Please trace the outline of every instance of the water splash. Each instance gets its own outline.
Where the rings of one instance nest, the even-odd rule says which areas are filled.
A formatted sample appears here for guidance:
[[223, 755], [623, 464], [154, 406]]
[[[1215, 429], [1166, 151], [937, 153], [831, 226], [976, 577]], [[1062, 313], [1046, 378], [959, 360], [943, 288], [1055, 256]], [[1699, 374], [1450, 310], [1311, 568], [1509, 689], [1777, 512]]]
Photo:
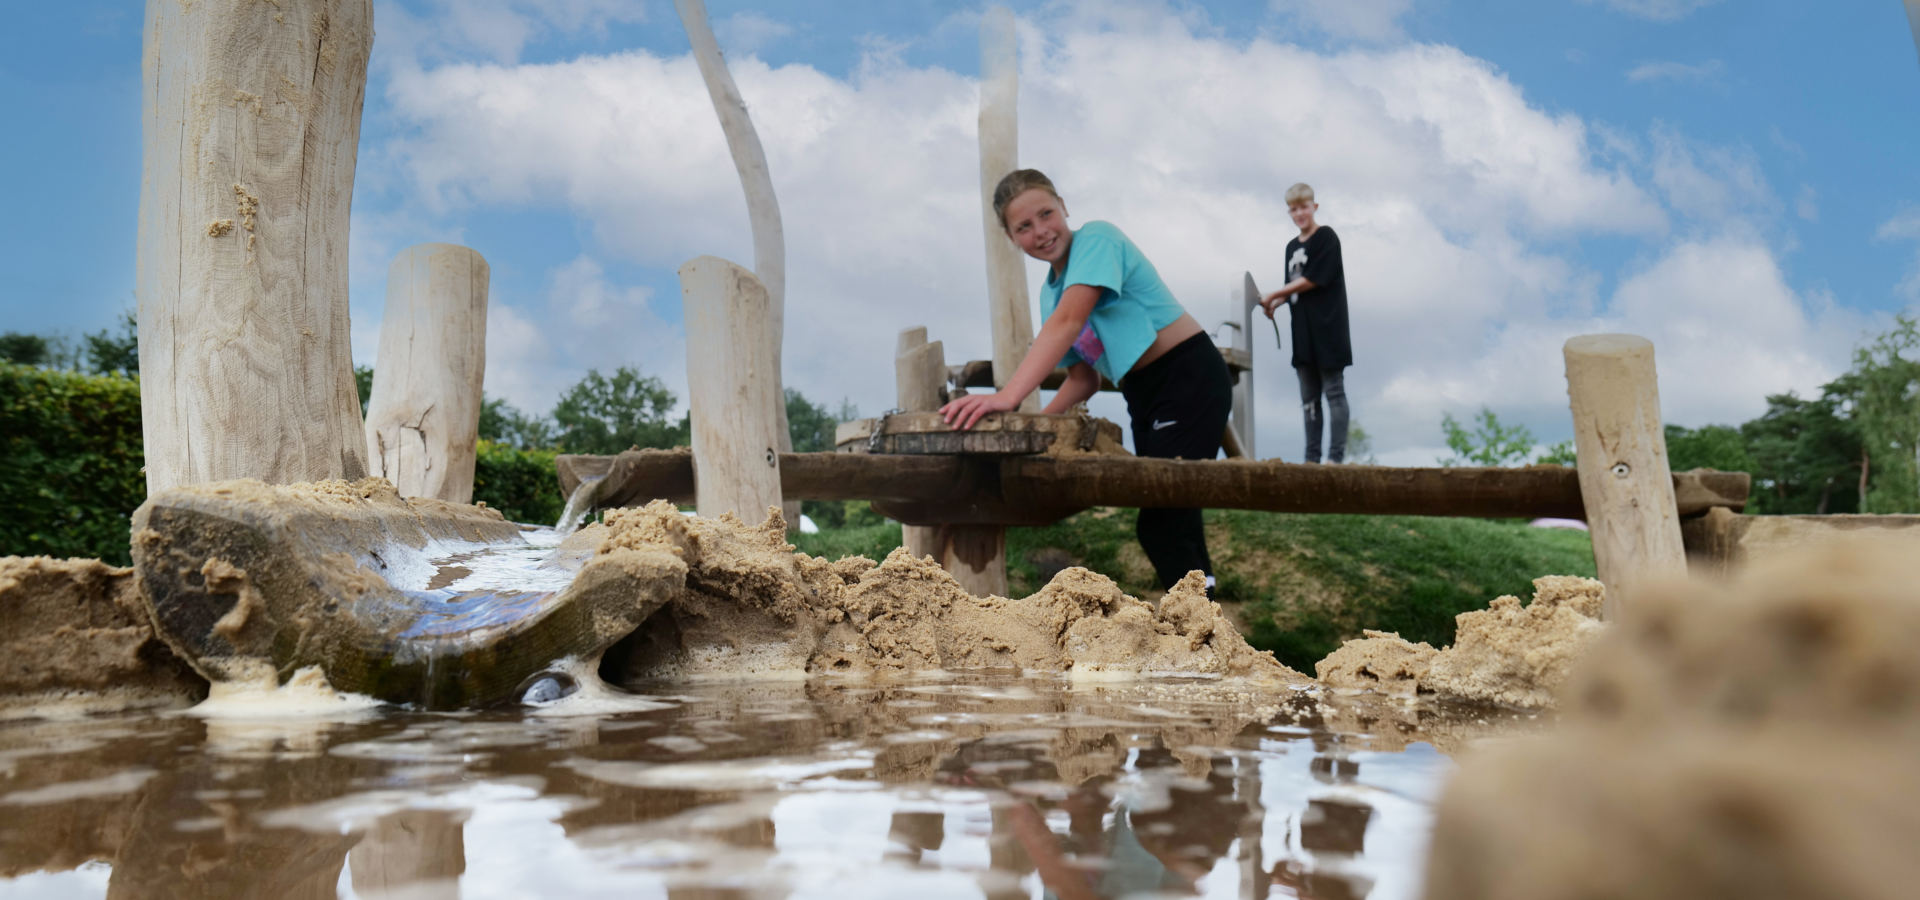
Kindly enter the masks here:
[[564, 536], [578, 529], [592, 511], [606, 477], [596, 477], [584, 478], [572, 493], [554, 529], [557, 534]]

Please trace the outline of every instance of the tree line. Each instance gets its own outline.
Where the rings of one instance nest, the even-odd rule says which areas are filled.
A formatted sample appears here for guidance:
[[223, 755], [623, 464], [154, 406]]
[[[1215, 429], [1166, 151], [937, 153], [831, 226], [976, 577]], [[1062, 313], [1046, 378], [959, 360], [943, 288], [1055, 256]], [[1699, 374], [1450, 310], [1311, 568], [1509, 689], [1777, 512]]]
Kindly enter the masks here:
[[[1869, 338], [1855, 349], [1849, 371], [1820, 387], [1816, 395], [1805, 399], [1792, 392], [1767, 396], [1764, 413], [1739, 425], [1711, 424], [1693, 428], [1667, 423], [1665, 433], [1670, 467], [1675, 471], [1703, 468], [1750, 473], [1754, 482], [1747, 512], [1759, 514], [1920, 513], [1920, 342], [1920, 319], [1899, 314], [1890, 329]], [[1483, 407], [1470, 429], [1444, 414], [1441, 427], [1453, 456], [1439, 461], [1444, 465], [1508, 466], [1538, 463], [1573, 465], [1576, 457], [1570, 440], [1542, 450], [1524, 425], [1504, 425], [1493, 411]]]

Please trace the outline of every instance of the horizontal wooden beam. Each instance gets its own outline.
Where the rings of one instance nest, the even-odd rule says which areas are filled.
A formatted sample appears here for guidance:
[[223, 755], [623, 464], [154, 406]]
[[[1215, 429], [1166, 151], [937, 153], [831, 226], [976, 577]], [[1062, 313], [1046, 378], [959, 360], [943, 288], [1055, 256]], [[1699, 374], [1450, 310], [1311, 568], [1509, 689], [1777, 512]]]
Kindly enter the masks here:
[[[1227, 508], [1283, 512], [1445, 516], [1492, 518], [1585, 517], [1577, 475], [1572, 468], [1545, 466], [1518, 468], [1405, 468], [1231, 460], [1191, 461], [1102, 456], [1024, 457], [997, 460], [946, 456], [799, 453], [780, 456], [783, 495], [795, 499], [875, 501], [884, 513], [914, 525], [940, 522], [1026, 524], [1057, 520], [1075, 510], [1094, 506]], [[563, 491], [570, 493], [581, 477], [614, 477], [601, 495], [601, 506], [632, 506], [658, 498], [680, 503], [691, 501], [694, 473], [691, 453], [680, 451], [629, 451], [616, 457], [562, 455], [558, 461]], [[1679, 514], [1685, 518], [1715, 507], [1742, 510], [1747, 502], [1749, 475], [1697, 470], [1673, 474]]]

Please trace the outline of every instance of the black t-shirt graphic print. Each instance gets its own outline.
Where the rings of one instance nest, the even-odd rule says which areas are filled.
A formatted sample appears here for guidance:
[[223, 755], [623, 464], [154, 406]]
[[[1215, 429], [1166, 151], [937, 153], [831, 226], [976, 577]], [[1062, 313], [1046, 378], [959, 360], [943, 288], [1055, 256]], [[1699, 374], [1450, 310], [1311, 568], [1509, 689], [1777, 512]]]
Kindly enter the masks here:
[[1352, 365], [1346, 289], [1340, 241], [1331, 227], [1321, 226], [1304, 242], [1297, 237], [1286, 245], [1287, 282], [1304, 277], [1315, 285], [1312, 289], [1300, 292], [1290, 304], [1293, 366], [1326, 369], [1344, 368]]

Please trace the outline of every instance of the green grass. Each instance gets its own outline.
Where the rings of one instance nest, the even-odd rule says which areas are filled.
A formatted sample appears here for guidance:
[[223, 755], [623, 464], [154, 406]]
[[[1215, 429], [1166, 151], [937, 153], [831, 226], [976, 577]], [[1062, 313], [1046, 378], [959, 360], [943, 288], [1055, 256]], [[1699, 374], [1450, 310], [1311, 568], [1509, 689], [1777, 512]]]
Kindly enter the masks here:
[[[1445, 518], [1306, 515], [1210, 510], [1205, 517], [1218, 580], [1217, 597], [1237, 610], [1251, 644], [1274, 651], [1284, 663], [1310, 671], [1313, 663], [1365, 628], [1396, 632], [1408, 639], [1440, 646], [1452, 643], [1457, 613], [1484, 608], [1502, 593], [1531, 599], [1531, 579], [1545, 575], [1595, 575], [1589, 538], [1584, 532], [1529, 528], [1524, 522]], [[1020, 597], [1039, 589], [1058, 569], [1077, 564], [1108, 576], [1137, 597], [1159, 593], [1153, 572], [1134, 536], [1135, 511], [1096, 508], [1048, 527], [1008, 529], [1009, 592]], [[901, 543], [900, 526], [892, 522], [798, 536], [794, 543], [808, 554], [833, 558], [857, 554], [879, 559]]]

